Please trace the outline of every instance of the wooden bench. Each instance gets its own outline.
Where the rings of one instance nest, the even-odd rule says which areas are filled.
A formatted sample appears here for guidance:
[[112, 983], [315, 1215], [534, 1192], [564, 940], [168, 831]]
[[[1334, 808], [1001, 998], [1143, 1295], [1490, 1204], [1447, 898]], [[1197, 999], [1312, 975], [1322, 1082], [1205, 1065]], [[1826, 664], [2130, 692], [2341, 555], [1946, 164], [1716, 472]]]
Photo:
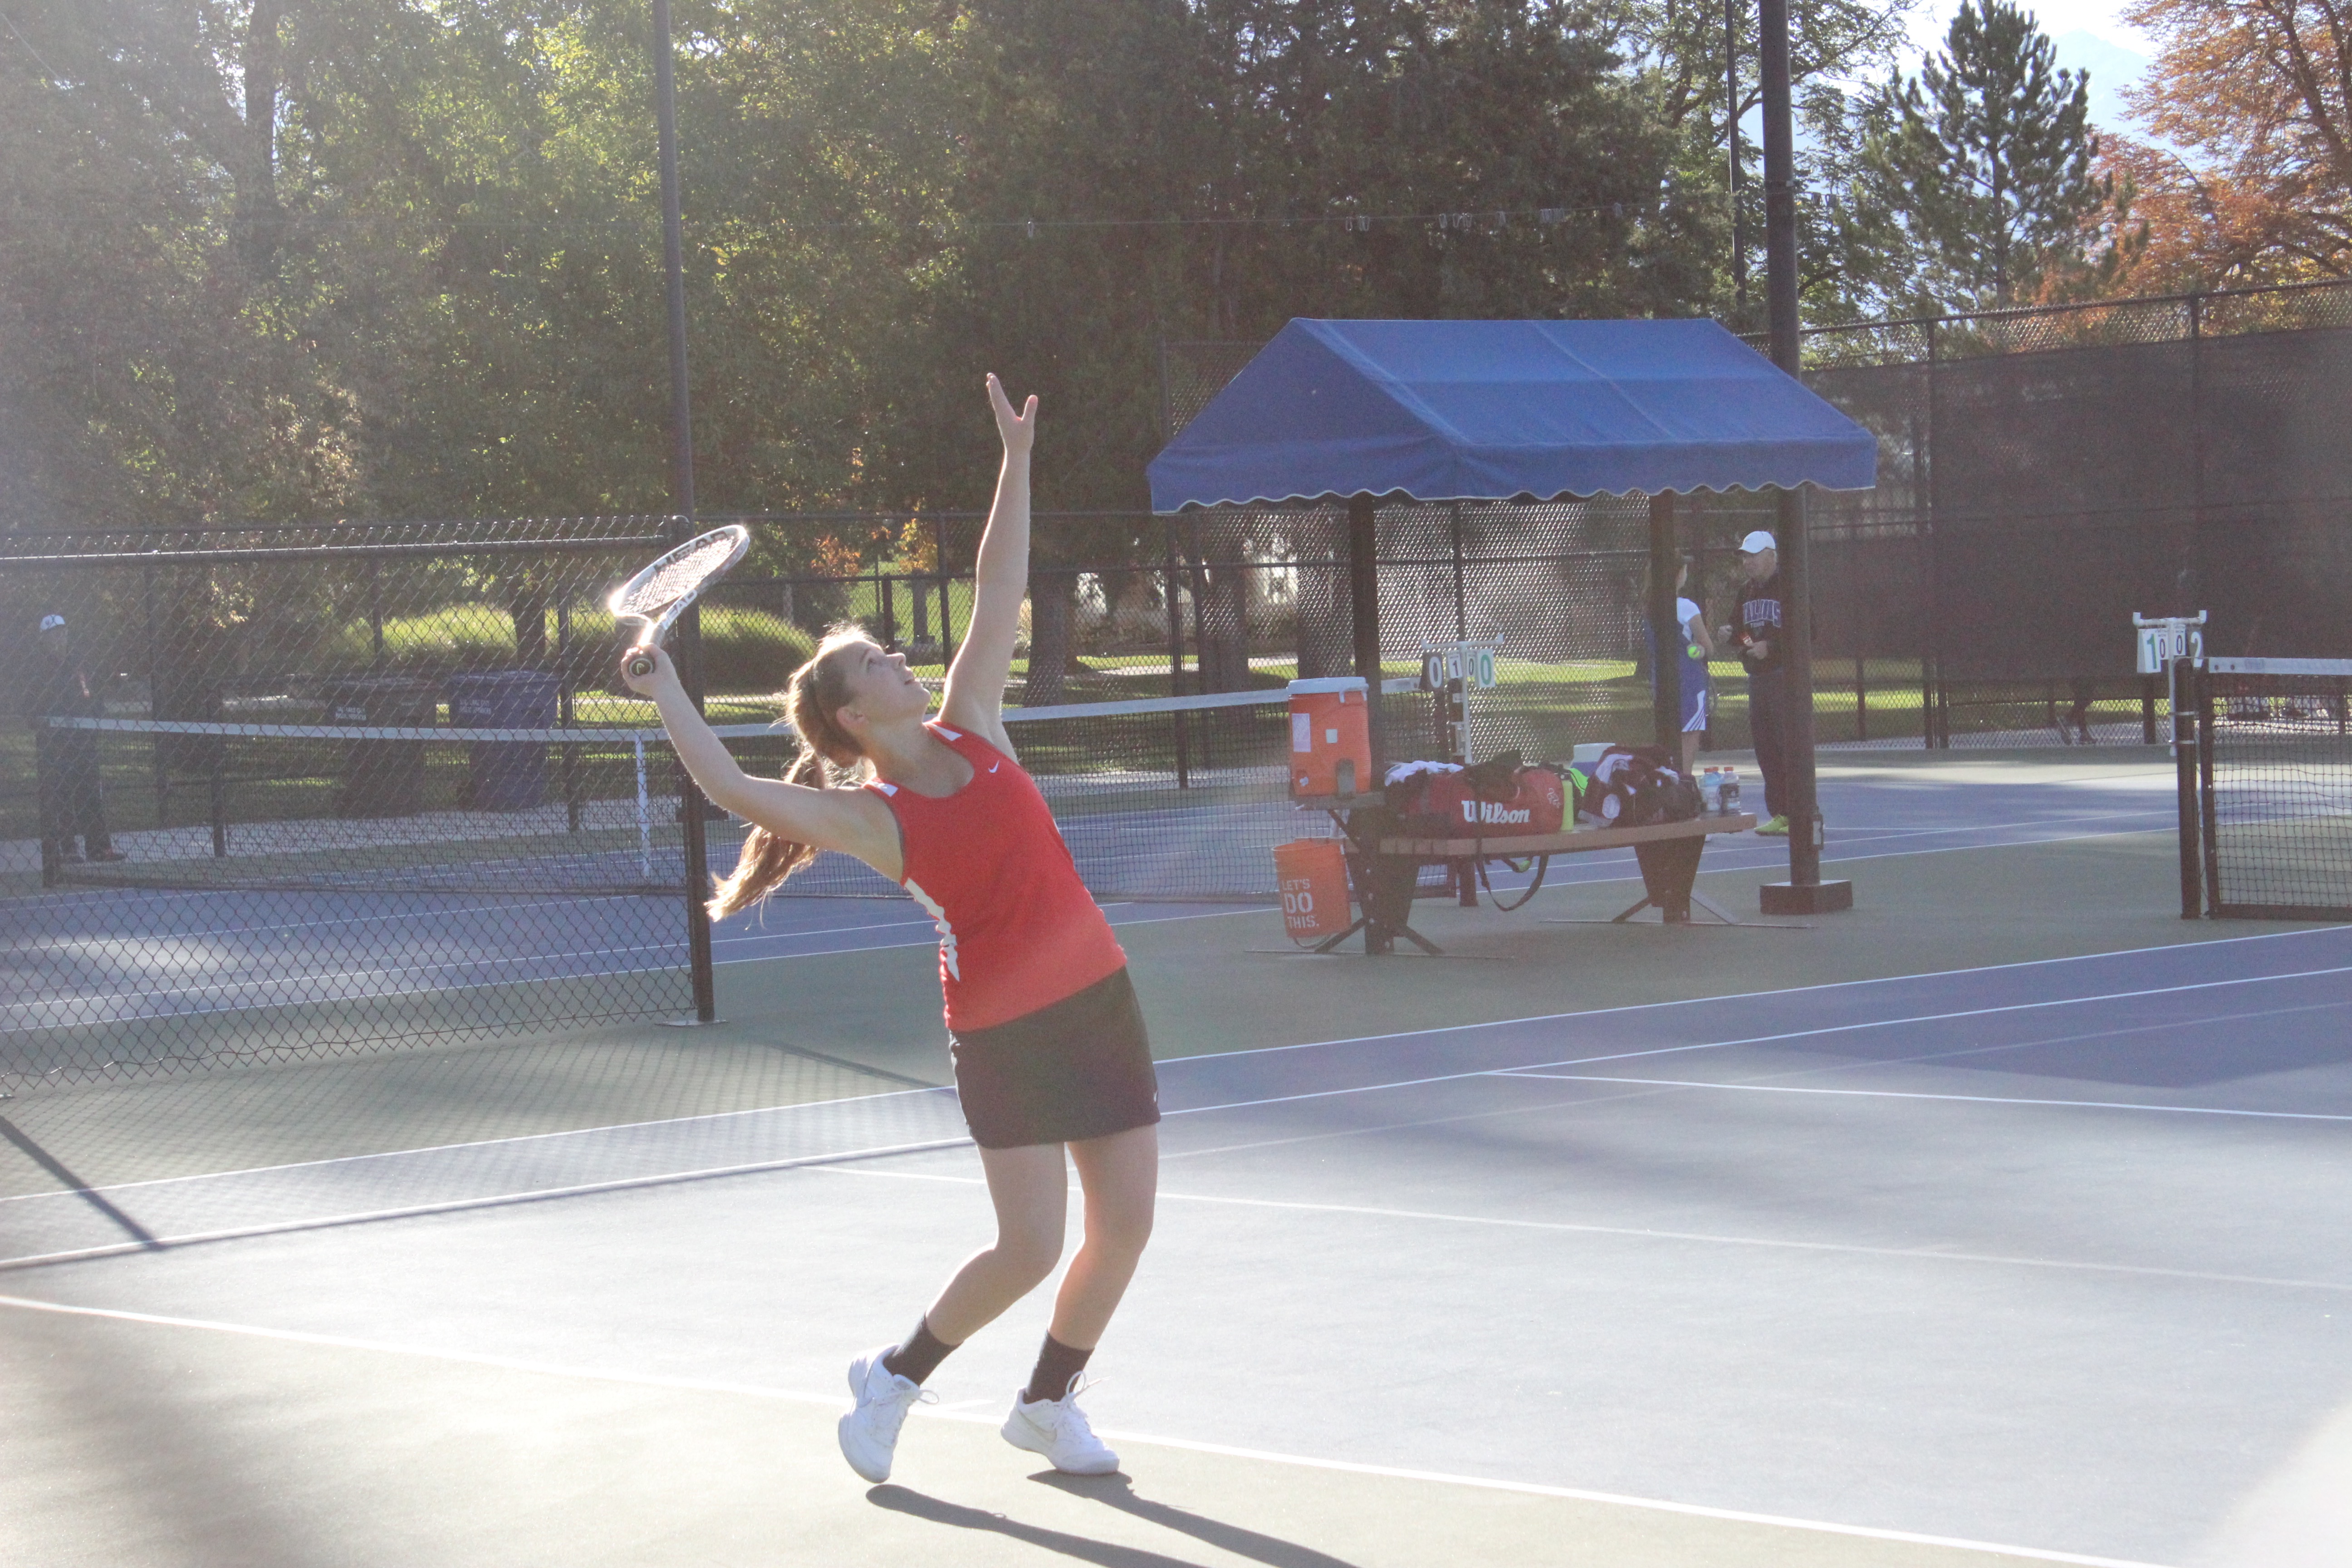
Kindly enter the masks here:
[[1350, 868], [1362, 916], [1349, 930], [1318, 945], [1316, 952], [1328, 952], [1360, 929], [1368, 956], [1392, 952], [1395, 937], [1402, 936], [1433, 956], [1443, 952], [1409, 925], [1420, 868], [1435, 862], [1472, 868], [1494, 861], [1536, 860], [1538, 889], [1551, 856], [1633, 848], [1644, 885], [1644, 897], [1614, 919], [1621, 923], [1646, 908], [1657, 907], [1667, 923], [1688, 923], [1694, 901], [1730, 924], [1733, 917], [1695, 892], [1694, 882], [1706, 837], [1750, 830], [1758, 824], [1753, 815], [1707, 816], [1683, 821], [1625, 828], [1591, 828], [1545, 835], [1432, 838], [1386, 836], [1369, 839], [1354, 830], [1352, 816], [1341, 824], [1350, 843]]

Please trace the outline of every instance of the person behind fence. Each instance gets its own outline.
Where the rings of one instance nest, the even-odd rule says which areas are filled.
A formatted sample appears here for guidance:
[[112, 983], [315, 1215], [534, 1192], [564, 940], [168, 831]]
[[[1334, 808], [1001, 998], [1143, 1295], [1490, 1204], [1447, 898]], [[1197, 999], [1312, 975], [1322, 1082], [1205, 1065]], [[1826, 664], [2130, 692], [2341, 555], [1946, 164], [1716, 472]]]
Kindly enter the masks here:
[[[1689, 581], [1690, 561], [1685, 557], [1678, 565], [1675, 583], [1675, 616], [1678, 632], [1674, 647], [1678, 660], [1682, 769], [1685, 775], [1693, 774], [1700, 747], [1711, 719], [1708, 663], [1716, 649], [1700, 604], [1682, 595]], [[1644, 612], [1644, 629], [1650, 638], [1654, 690], [1658, 666], [1654, 630], [1645, 620], [1652, 585], [1645, 570], [1641, 604]]]
[[1737, 624], [1718, 627], [1719, 637], [1738, 649], [1748, 677], [1750, 734], [1763, 784], [1767, 820], [1756, 829], [1761, 835], [1786, 836], [1790, 829], [1786, 812], [1786, 739], [1789, 702], [1783, 646], [1784, 616], [1775, 536], [1759, 529], [1744, 536], [1738, 546], [1743, 579]]
[[64, 616], [49, 613], [40, 621], [37, 653], [27, 697], [26, 718], [34, 731], [45, 864], [70, 863], [84, 858], [97, 862], [120, 861], [124, 856], [113, 847], [104, 821], [98, 738], [94, 731], [53, 728], [50, 720], [99, 718], [102, 710], [75, 648]]

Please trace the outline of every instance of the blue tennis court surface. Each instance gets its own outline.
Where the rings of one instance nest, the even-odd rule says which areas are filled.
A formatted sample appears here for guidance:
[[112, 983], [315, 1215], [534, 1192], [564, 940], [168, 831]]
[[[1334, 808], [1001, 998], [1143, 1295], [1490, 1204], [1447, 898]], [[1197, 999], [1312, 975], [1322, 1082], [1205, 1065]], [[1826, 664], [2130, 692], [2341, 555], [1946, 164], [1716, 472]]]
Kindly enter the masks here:
[[[1161, 1237], [1101, 1359], [1100, 1423], [1148, 1437], [2128, 1562], [2181, 1562], [2351, 1396], [2352, 932], [2337, 929], [1168, 1060]], [[5, 1200], [9, 1293], [26, 1300], [469, 1358], [829, 1399], [848, 1353], [883, 1336], [987, 1225], [977, 1166], [947, 1090], [908, 1093]], [[1030, 1301], [935, 1379], [950, 1416], [985, 1409], [1019, 1377], [1043, 1305]]]

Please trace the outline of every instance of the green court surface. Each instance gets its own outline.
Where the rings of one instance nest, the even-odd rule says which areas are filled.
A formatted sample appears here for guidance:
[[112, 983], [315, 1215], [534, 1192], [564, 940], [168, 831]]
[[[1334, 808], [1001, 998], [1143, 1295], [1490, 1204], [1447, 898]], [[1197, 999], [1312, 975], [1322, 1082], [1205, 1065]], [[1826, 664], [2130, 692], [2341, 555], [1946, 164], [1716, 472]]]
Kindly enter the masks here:
[[[755, 956], [720, 967], [719, 1027], [635, 1026], [35, 1093], [0, 1106], [0, 1355], [11, 1396], [0, 1416], [0, 1561], [47, 1563], [1070, 1563], [1311, 1568], [1480, 1562], [1684, 1568], [2070, 1563], [2293, 1564], [2348, 1560], [2352, 1273], [2339, 1217], [2352, 1199], [2352, 932], [2181, 920], [2160, 754], [1836, 760], [1831, 871], [1857, 882], [1853, 914], [1732, 929], [1605, 923], [1633, 898], [1633, 866], [1588, 866], [1515, 914], [1424, 901], [1415, 918], [1448, 956], [1305, 956], [1263, 907], [1130, 910], [1119, 926], [1162, 1065], [1164, 1173], [1160, 1237], [1103, 1355], [1088, 1407], [1126, 1458], [1119, 1479], [1058, 1479], [991, 1431], [1044, 1322], [1036, 1296], [948, 1362], [883, 1488], [847, 1473], [830, 1432], [847, 1356], [904, 1329], [936, 1278], [986, 1235], [985, 1199], [953, 1113], [930, 945], [846, 900], [795, 920], [871, 932], [864, 948]], [[1701, 891], [1749, 919], [1778, 847], [1712, 849]]]

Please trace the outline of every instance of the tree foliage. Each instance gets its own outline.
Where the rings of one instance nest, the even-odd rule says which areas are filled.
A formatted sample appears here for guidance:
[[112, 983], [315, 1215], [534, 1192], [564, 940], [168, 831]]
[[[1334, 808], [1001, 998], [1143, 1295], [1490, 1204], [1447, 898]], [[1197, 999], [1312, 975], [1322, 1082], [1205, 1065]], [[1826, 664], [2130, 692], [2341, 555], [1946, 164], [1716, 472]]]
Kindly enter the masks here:
[[2055, 67], [2053, 47], [2030, 14], [2004, 0], [1966, 0], [1952, 20], [1943, 48], [1909, 79], [1898, 75], [1855, 108], [1863, 127], [1853, 183], [1853, 221], [1879, 225], [1862, 247], [1909, 269], [1908, 279], [1874, 280], [1890, 293], [1909, 293], [1917, 305], [1958, 309], [2006, 306], [2032, 298], [2062, 275], [2084, 266], [2084, 221], [2113, 201], [2113, 178], [2093, 172], [2098, 141], [2087, 125], [2087, 78]]
[[[944, 509], [985, 498], [992, 437], [974, 393], [985, 369], [1046, 397], [1055, 458], [1038, 474], [1042, 505], [1112, 511], [1141, 503], [1141, 468], [1160, 442], [1157, 348], [1164, 340], [1264, 337], [1292, 315], [1644, 315], [1728, 310], [1724, 126], [1755, 89], [1726, 85], [1721, 10], [1647, 0], [680, 0], [675, 7], [699, 501], [705, 510]], [[667, 388], [646, 8], [576, 0], [16, 0], [0, 59], [0, 522], [608, 512], [667, 508]], [[1814, 74], [1883, 67], [1905, 0], [1797, 0], [1798, 66]], [[894, 530], [814, 545], [838, 561], [901, 550]], [[1116, 552], [1118, 521], [1068, 547]]]
[[2114, 170], [2137, 187], [2137, 212], [2148, 226], [2148, 247], [2128, 279], [2138, 288], [2187, 289], [2250, 285], [2352, 275], [2352, 15], [2334, 0], [2140, 0], [2129, 18], [2158, 39], [2158, 55], [2145, 84], [2131, 95], [2133, 112], [2155, 135], [2150, 142], [2119, 140], [2109, 154]]

